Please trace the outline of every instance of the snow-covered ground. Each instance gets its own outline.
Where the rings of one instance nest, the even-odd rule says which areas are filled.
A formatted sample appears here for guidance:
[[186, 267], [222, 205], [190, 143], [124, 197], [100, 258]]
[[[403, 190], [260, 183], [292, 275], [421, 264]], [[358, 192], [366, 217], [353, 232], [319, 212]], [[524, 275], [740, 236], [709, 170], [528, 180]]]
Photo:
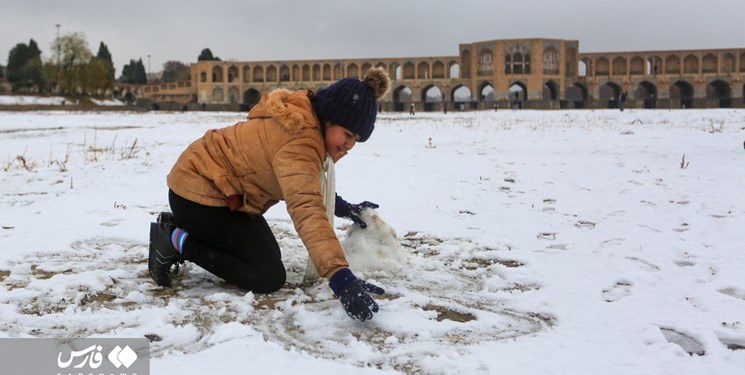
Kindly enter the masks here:
[[[151, 374], [264, 373], [631, 374], [742, 374], [745, 368], [745, 159], [745, 110], [625, 111], [511, 111], [464, 113], [381, 114], [371, 140], [358, 146], [337, 166], [337, 191], [351, 202], [369, 200], [380, 204], [379, 215], [396, 230], [409, 262], [401, 273], [357, 272], [387, 289], [374, 320], [363, 324], [349, 319], [324, 283], [301, 284], [307, 256], [281, 203], [266, 214], [280, 242], [289, 278], [286, 288], [270, 296], [244, 293], [187, 262], [172, 290], [157, 288], [146, 272], [148, 226], [159, 211], [168, 209], [165, 177], [180, 152], [208, 129], [230, 125], [246, 116], [241, 113], [159, 113], [0, 112], [0, 326], [2, 337], [148, 337], [152, 342]], [[350, 222], [337, 219], [338, 234], [343, 237]]]
[[[55, 106], [68, 104], [73, 105], [77, 105], [77, 100], [70, 101], [63, 97], [57, 96], [43, 97], [27, 95], [0, 95], [0, 105], [33, 105], [38, 106], [53, 105]], [[90, 100], [95, 104], [101, 106], [124, 106], [125, 103], [116, 99], [99, 99], [91, 98]]]
[[42, 97], [26, 95], [0, 95], [0, 105], [63, 105], [67, 102], [64, 97], [54, 96], [46, 97]]
[[115, 99], [97, 99], [91, 98], [91, 101], [95, 104], [101, 106], [123, 106], [126, 104], [125, 103], [119, 100]]

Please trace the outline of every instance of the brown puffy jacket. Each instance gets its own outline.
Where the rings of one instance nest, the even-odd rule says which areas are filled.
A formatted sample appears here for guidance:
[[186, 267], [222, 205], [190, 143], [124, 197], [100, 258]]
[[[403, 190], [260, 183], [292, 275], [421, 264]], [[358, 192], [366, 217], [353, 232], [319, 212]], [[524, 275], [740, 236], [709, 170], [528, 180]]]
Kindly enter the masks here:
[[240, 210], [252, 215], [260, 215], [280, 200], [284, 200], [295, 227], [320, 275], [327, 278], [348, 264], [332, 226], [328, 220], [321, 192], [320, 180], [323, 162], [327, 154], [318, 119], [313, 110], [305, 90], [293, 91], [278, 89], [263, 96], [260, 102], [250, 112], [247, 120], [225, 128], [209, 130], [204, 136], [191, 144], [180, 156], [167, 178], [168, 187], [181, 197], [206, 206], [228, 207], [227, 197], [240, 194], [244, 203]]

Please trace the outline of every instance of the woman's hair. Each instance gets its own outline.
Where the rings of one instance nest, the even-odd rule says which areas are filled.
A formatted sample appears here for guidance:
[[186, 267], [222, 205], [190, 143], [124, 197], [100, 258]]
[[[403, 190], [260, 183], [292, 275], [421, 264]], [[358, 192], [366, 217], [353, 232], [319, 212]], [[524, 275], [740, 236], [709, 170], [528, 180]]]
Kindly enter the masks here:
[[[306, 89], [307, 93], [307, 96], [315, 112], [315, 107], [316, 101], [315, 92], [310, 89]], [[326, 120], [322, 117], [316, 112], [316, 116], [318, 117], [322, 134], [325, 138], [326, 130]]]

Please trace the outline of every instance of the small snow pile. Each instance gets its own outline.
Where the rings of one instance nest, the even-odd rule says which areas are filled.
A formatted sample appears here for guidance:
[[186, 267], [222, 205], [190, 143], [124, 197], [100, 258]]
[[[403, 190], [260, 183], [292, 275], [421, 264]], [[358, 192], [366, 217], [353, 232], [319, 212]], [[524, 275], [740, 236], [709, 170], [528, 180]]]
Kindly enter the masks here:
[[92, 102], [97, 105], [102, 106], [123, 106], [126, 104], [125, 103], [119, 100], [113, 99], [91, 99]]
[[364, 229], [355, 224], [350, 226], [346, 237], [341, 243], [350, 266], [354, 271], [396, 273], [400, 271], [406, 262], [405, 253], [399, 242], [395, 229], [386, 223], [374, 209], [364, 209], [361, 213], [361, 218], [368, 226]]

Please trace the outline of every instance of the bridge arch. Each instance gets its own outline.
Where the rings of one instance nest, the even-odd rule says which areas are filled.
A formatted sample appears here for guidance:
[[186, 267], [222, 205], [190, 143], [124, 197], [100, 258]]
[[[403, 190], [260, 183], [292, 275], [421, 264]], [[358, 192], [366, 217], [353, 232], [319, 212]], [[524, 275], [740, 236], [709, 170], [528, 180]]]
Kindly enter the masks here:
[[736, 72], [736, 59], [734, 55], [730, 53], [725, 53], [723, 57], [722, 64], [722, 73], [723, 73], [727, 74]]
[[717, 73], [718, 64], [718, 60], [716, 54], [710, 53], [704, 56], [702, 60], [702, 73]]
[[688, 54], [684, 59], [684, 73], [687, 74], [698, 74], [699, 70], [699, 60], [697, 56], [692, 54]]
[[621, 88], [620, 85], [612, 81], [608, 81], [600, 87], [598, 93], [600, 100], [607, 102], [607, 108], [618, 108], [618, 102], [617, 100], [621, 92]]
[[231, 104], [237, 104], [239, 101], [240, 96], [238, 87], [232, 86], [228, 88], [228, 102]]
[[634, 96], [637, 100], [643, 100], [644, 108], [656, 108], [657, 98], [658, 98], [657, 87], [652, 83], [648, 81], [642, 81], [637, 85], [635, 89]]
[[676, 55], [669, 55], [665, 60], [665, 74], [681, 74], [681, 65], [679, 57]]
[[479, 95], [477, 100], [481, 103], [492, 102], [495, 100], [494, 93], [494, 89], [493, 84], [489, 81], [482, 81], [477, 87]]
[[522, 108], [523, 103], [528, 97], [528, 92], [527, 85], [521, 81], [513, 81], [509, 86], [508, 91], [509, 95], [509, 99], [512, 104], [512, 108]]
[[596, 76], [606, 76], [610, 75], [610, 67], [608, 59], [604, 57], [599, 57], [595, 62], [595, 72], [594, 72]]
[[290, 77], [291, 77], [290, 73], [290, 69], [286, 64], [285, 66], [284, 64], [280, 66], [279, 73], [279, 81], [283, 82], [287, 82], [290, 81]]
[[347, 72], [346, 77], [359, 78], [359, 69], [356, 63], [350, 63], [347, 67]]
[[214, 66], [212, 69], [212, 82], [223, 82], [223, 70], [221, 66]]
[[423, 61], [418, 64], [417, 69], [417, 78], [423, 80], [429, 79], [431, 78], [429, 70], [429, 65], [427, 62]]
[[661, 57], [657, 55], [651, 55], [653, 56], [649, 56], [646, 60], [646, 63], [647, 75], [656, 75], [663, 72], [661, 70], [662, 61]]
[[574, 108], [584, 108], [586, 102], [588, 98], [588, 91], [587, 87], [583, 83], [575, 82], [567, 87], [565, 94], [565, 99], [569, 101], [573, 102]]
[[543, 100], [550, 100], [555, 101], [559, 99], [559, 86], [557, 82], [553, 80], [549, 80], [544, 83], [543, 92], [542, 91]]
[[422, 90], [421, 98], [424, 105], [424, 111], [435, 111], [440, 110], [443, 104], [444, 99], [444, 95], [441, 89], [435, 85], [429, 85]]
[[261, 93], [257, 90], [253, 88], [245, 90], [242, 96], [242, 105], [246, 107], [245, 110], [249, 110], [259, 102], [261, 98]]
[[627, 70], [627, 66], [626, 59], [620, 56], [613, 59], [612, 74], [615, 75], [626, 75]]
[[360, 70], [360, 74], [359, 78], [361, 79], [366, 73], [367, 72], [371, 69], [372, 65], [370, 63], [366, 62], [364, 63], [363, 63]]
[[518, 100], [522, 101], [528, 99], [528, 92], [527, 85], [523, 82], [518, 80], [511, 82], [508, 88], [508, 92], [510, 93], [510, 100]]
[[402, 76], [403, 72], [403, 68], [402, 65], [397, 62], [395, 62], [390, 64], [389, 69], [389, 75], [392, 80], [397, 81], [395, 80], [400, 80], [404, 77]]
[[220, 103], [224, 101], [224, 94], [222, 88], [218, 87], [217, 87], [213, 89], [212, 94], [212, 102], [216, 103]]
[[633, 75], [643, 75], [644, 73], [644, 69], [645, 65], [644, 60], [642, 57], [637, 55], [637, 56], [632, 57], [632, 58], [630, 62], [630, 74]]
[[238, 69], [235, 65], [231, 65], [228, 69], [227, 79], [228, 83], [232, 83], [233, 81], [238, 79]]
[[265, 81], [268, 82], [277, 82], [278, 80], [277, 68], [273, 65], [269, 65], [266, 69], [266, 74]]
[[679, 80], [670, 86], [670, 90], [669, 95], [671, 102], [679, 108], [693, 108], [694, 87], [688, 82], [684, 80]]
[[407, 61], [403, 66], [403, 79], [410, 79], [410, 80], [415, 78], [415, 68], [414, 64], [410, 61]]
[[731, 107], [731, 102], [732, 88], [731, 84], [722, 80], [714, 80], [707, 85], [707, 99], [712, 100], [721, 108], [727, 108]]
[[392, 98], [394, 111], [403, 111], [407, 108], [406, 105], [413, 103], [413, 92], [407, 85], [401, 85], [392, 91]]
[[458, 85], [453, 89], [452, 94], [452, 101], [454, 104], [454, 109], [463, 110], [471, 108], [471, 105], [473, 96], [470, 88], [464, 85]]
[[452, 61], [448, 63], [448, 70], [449, 78], [454, 79], [459, 79], [460, 77], [460, 64], [456, 61]]
[[445, 79], [446, 77], [445, 70], [445, 66], [443, 62], [438, 60], [439, 61], [435, 61], [432, 65], [432, 78], [435, 79]]
[[307, 82], [311, 80], [311, 68], [309, 64], [303, 64], [301, 71], [302, 81]]
[[591, 75], [590, 64], [590, 60], [586, 58], [582, 59], [580, 59], [578, 63], [578, 76], [581, 77], [590, 77]]
[[264, 69], [262, 66], [258, 65], [253, 68], [253, 82], [264, 82]]

